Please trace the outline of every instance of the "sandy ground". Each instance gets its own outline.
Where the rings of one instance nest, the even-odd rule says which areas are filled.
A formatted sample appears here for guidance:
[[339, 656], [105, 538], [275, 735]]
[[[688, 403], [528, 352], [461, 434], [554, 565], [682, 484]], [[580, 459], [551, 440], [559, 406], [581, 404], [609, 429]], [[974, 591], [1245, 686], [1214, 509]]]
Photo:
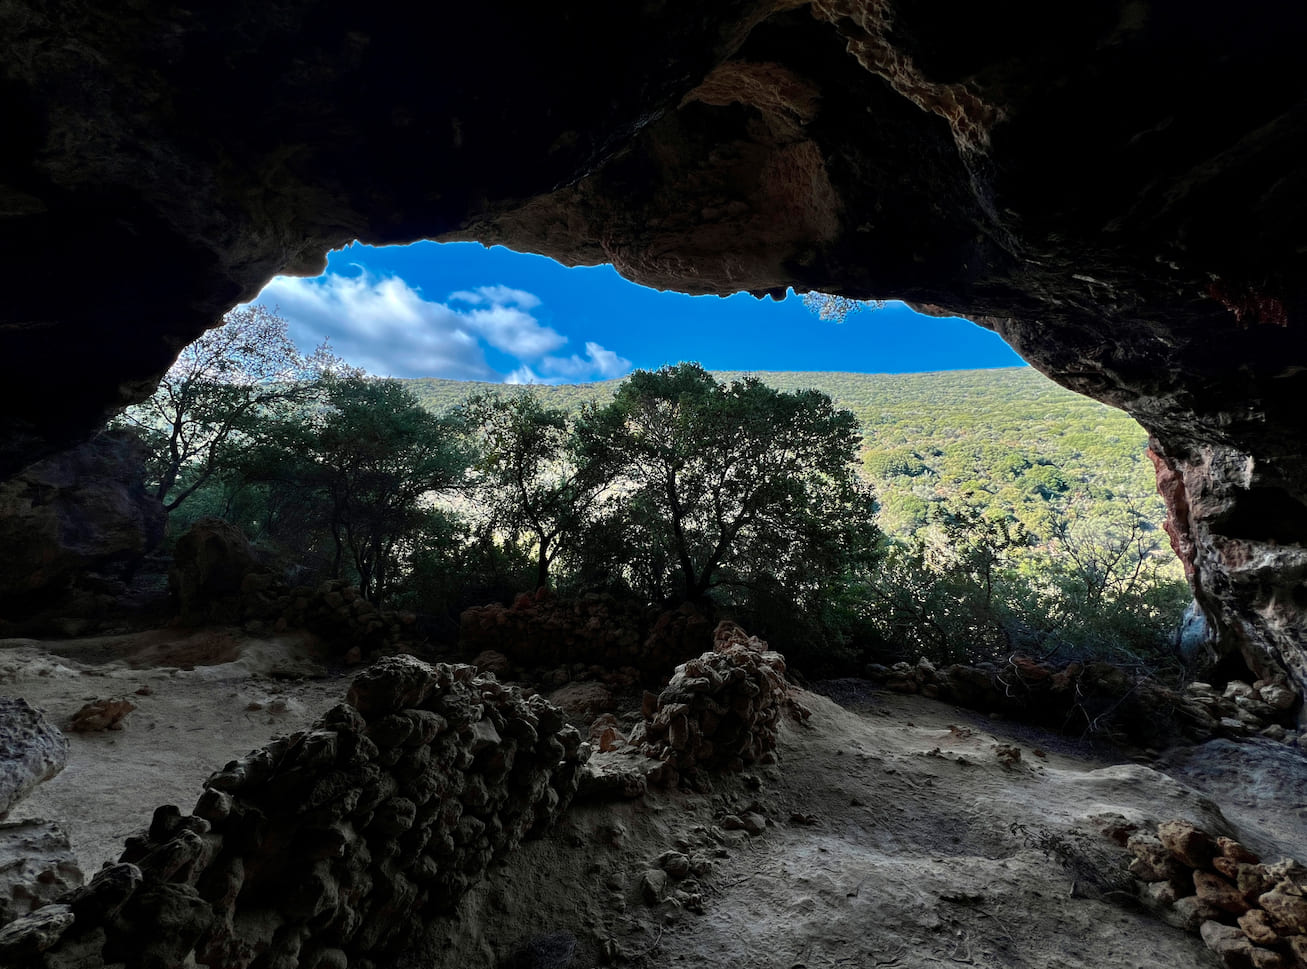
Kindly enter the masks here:
[[[1307, 856], [1307, 759], [1275, 744], [1220, 745], [1169, 752], [1154, 765], [932, 701], [878, 693], [863, 683], [835, 684], [843, 706], [822, 695], [801, 694], [813, 714], [807, 726], [785, 725], [778, 765], [717, 781], [710, 793], [660, 792], [635, 801], [577, 804], [549, 836], [524, 846], [471, 891], [452, 918], [432, 926], [432, 945], [409, 960], [412, 967], [710, 966], [779, 969], [834, 967], [1196, 967], [1217, 965], [1200, 942], [1120, 902], [1120, 850], [1098, 832], [1110, 815], [1138, 824], [1184, 816], [1269, 854]], [[64, 818], [85, 871], [115, 858], [122, 840], [145, 825], [157, 804], [193, 805], [203, 779], [228, 760], [304, 724], [343, 696], [351, 673], [320, 666], [310, 643], [289, 639], [251, 640], [213, 631], [186, 634], [165, 630], [142, 636], [58, 642], [0, 641], [0, 693], [25, 697], [61, 724], [88, 699], [128, 695], [138, 706], [120, 731], [74, 735], [68, 768], [21, 804], [12, 817]], [[701, 873], [669, 883], [667, 899], [650, 904], [641, 880], [672, 849], [690, 857]], [[752, 837], [723, 823], [751, 809], [767, 819], [766, 829]]]

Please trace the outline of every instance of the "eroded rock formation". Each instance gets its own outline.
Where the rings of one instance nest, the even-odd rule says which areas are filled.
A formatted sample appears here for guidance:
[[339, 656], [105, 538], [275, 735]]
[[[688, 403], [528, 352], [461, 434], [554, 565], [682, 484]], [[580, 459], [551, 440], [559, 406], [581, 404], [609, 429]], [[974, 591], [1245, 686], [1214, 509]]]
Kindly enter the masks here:
[[128, 840], [120, 860], [97, 873], [88, 885], [0, 929], [0, 965], [26, 969], [92, 969], [110, 964], [138, 969], [198, 963], [222, 967], [297, 966], [315, 969], [387, 966], [422, 937], [430, 918], [447, 912], [490, 863], [551, 824], [574, 796], [588, 749], [556, 708], [465, 666], [429, 665], [407, 655], [382, 660], [356, 677], [347, 697], [310, 728], [278, 739], [210, 776], [191, 815], [170, 804], [157, 809], [147, 832]]
[[316, 272], [327, 248], [358, 238], [377, 244], [434, 238], [503, 242], [575, 263], [609, 261], [638, 282], [698, 292], [819, 288], [857, 296], [895, 297], [980, 320], [1058, 382], [1129, 410], [1156, 437], [1201, 604], [1261, 677], [1285, 668], [1301, 691], [1307, 680], [1302, 628], [1307, 617], [1307, 462], [1300, 405], [1307, 389], [1303, 224], [1307, 206], [1307, 108], [1300, 68], [1307, 14], [1298, 4], [1198, 5], [1131, 0], [1080, 6], [843, 0], [642, 5], [575, 2], [527, 7], [443, 6], [422, 18], [340, 0], [275, 0], [210, 16], [146, 3], [127, 10], [32, 0], [0, 6], [3, 148], [0, 157], [0, 243], [10, 280], [0, 324], [0, 474], [89, 432], [115, 407], [144, 396], [181, 346], [277, 272]]
[[56, 776], [66, 765], [70, 745], [66, 736], [45, 717], [43, 711], [32, 707], [22, 698], [0, 697], [0, 820], [4, 820], [15, 805], [36, 786]]
[[0, 614], [0, 634], [22, 626], [22, 621], [44, 614], [82, 616], [104, 609], [125, 578], [130, 577], [150, 550], [163, 540], [166, 515], [159, 501], [147, 493], [143, 482], [146, 448], [130, 433], [108, 431], [74, 448], [31, 465], [22, 474], [0, 484]]

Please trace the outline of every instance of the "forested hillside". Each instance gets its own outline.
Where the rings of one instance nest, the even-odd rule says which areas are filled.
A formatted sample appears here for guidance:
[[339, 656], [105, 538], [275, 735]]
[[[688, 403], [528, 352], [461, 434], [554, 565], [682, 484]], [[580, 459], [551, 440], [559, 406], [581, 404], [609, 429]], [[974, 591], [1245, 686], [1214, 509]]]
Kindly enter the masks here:
[[[1091, 492], [1097, 500], [1132, 501], [1149, 521], [1160, 525], [1164, 511], [1156, 495], [1152, 466], [1145, 454], [1146, 434], [1126, 413], [1063, 389], [1031, 368], [897, 375], [801, 372], [767, 372], [754, 375], [779, 390], [817, 389], [857, 416], [864, 435], [864, 471], [876, 487], [882, 505], [881, 526], [891, 533], [911, 532], [923, 522], [930, 499], [946, 494], [986, 496], [1031, 526], [1047, 525], [1047, 503], [1057, 497]], [[471, 392], [506, 389], [501, 385], [426, 378], [402, 382], [428, 409], [441, 413], [459, 405]], [[532, 387], [546, 405], [576, 411], [582, 404], [608, 402], [622, 381]], [[743, 375], [737, 372], [715, 372], [726, 381]]]
[[[1164, 517], [1142, 428], [1123, 412], [1065, 390], [1030, 368], [904, 375], [780, 372], [753, 375], [780, 391], [819, 390], [856, 416], [863, 435], [861, 469], [880, 503], [876, 523], [887, 537], [883, 561], [854, 604], [831, 600], [835, 625], [852, 624], [906, 655], [977, 659], [1020, 648], [1063, 657], [1097, 655], [1130, 662], [1163, 648], [1189, 597], [1183, 574], [1161, 528]], [[621, 380], [594, 384], [532, 387], [543, 405], [579, 412], [583, 404], [610, 402]], [[472, 390], [505, 391], [503, 386], [428, 379], [405, 382], [427, 407], [439, 412], [454, 409]], [[717, 371], [725, 382], [744, 375]]]
[[547, 587], [566, 597], [601, 592], [640, 609], [689, 605], [736, 618], [812, 670], [858, 670], [874, 658], [999, 661], [1013, 653], [1150, 663], [1168, 662], [1188, 590], [1165, 538], [1143, 431], [1124, 414], [1067, 392], [1029, 369], [886, 376], [839, 373], [712, 374], [689, 362], [601, 384], [520, 388], [442, 380], [379, 381], [349, 367], [323, 347], [306, 356], [288, 339], [285, 320], [266, 310], [236, 313], [179, 359], [151, 400], [122, 416], [150, 454], [145, 483], [166, 508], [173, 537], [204, 516], [224, 517], [300, 577], [350, 580], [364, 600], [456, 621], [464, 607]]

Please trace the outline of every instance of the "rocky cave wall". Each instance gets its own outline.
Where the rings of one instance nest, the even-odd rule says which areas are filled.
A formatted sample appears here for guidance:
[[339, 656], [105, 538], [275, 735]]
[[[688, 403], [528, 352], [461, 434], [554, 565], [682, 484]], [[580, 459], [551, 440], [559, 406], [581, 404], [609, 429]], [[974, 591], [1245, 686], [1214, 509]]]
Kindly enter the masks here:
[[1209, 617], [1261, 676], [1285, 668], [1301, 691], [1307, 684], [1307, 465], [1300, 403], [1307, 390], [1307, 331], [1304, 320], [1307, 105], [1299, 62], [1307, 35], [1307, 8], [1267, 0], [1237, 5], [1130, 0], [1076, 6], [875, 0], [732, 0], [722, 3], [614, 4], [577, 0], [537, 6], [447, 5], [422, 14], [332, 0], [281, 0], [225, 7], [220, 17], [173, 5], [103, 6], [16, 0], [0, 5], [0, 121], [0, 262], [9, 281], [0, 321], [0, 475], [85, 436], [117, 407], [146, 395], [180, 347], [277, 272], [316, 273], [328, 248], [353, 240], [475, 239], [544, 253], [569, 263], [612, 262], [632, 280], [692, 292], [827, 290], [858, 297], [901, 297], [931, 311], [964, 314], [996, 330], [1033, 364], [1064, 385], [1129, 410], [1152, 434], [1177, 542]]

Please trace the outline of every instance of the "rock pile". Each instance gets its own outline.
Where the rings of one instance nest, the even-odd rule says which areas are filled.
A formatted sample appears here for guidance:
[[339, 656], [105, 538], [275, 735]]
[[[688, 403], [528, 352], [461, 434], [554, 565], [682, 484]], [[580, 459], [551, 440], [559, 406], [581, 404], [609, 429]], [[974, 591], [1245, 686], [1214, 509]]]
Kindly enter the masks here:
[[1252, 686], [1233, 680], [1220, 696], [1207, 684], [1193, 683], [1181, 694], [1152, 679], [1104, 662], [1074, 663], [1057, 668], [1017, 655], [1004, 664], [952, 665], [938, 668], [928, 660], [867, 668], [869, 677], [882, 679], [889, 689], [902, 693], [913, 693], [988, 712], [994, 712], [1068, 732], [1097, 732], [1116, 740], [1150, 746], [1161, 740], [1205, 741], [1217, 736], [1238, 737], [1257, 732], [1275, 739], [1297, 740], [1298, 734], [1288, 730], [1298, 699], [1283, 679], [1261, 680]]
[[430, 917], [446, 913], [492, 861], [555, 820], [574, 794], [587, 749], [557, 709], [465, 666], [429, 665], [405, 655], [382, 660], [357, 677], [346, 698], [307, 730], [283, 737], [212, 774], [191, 816], [170, 805], [158, 808], [147, 833], [129, 840], [118, 864], [104, 868], [87, 886], [0, 929], [0, 964], [15, 969], [88, 969], [113, 964], [135, 969], [201, 964], [240, 969], [248, 966], [359, 969], [393, 965], [396, 956], [416, 941]]
[[400, 646], [413, 643], [417, 635], [415, 614], [379, 609], [364, 598], [350, 581], [335, 579], [312, 585], [293, 585], [262, 562], [239, 528], [219, 518], [200, 519], [177, 543], [169, 579], [183, 621], [192, 624], [216, 623], [241, 624], [255, 636], [292, 628], [306, 628], [330, 642], [357, 649], [360, 657], [392, 652]]
[[666, 687], [657, 696], [646, 692], [642, 721], [632, 732], [629, 743], [645, 755], [659, 760], [672, 769], [659, 773], [662, 783], [674, 783], [678, 775], [704, 769], [740, 771], [750, 762], [774, 763], [780, 715], [788, 708], [803, 719], [809, 712], [794, 701], [784, 680], [785, 664], [783, 656], [733, 623], [723, 622], [716, 627], [714, 649], [677, 667]]
[[1307, 969], [1307, 868], [1290, 859], [1267, 865], [1240, 843], [1225, 837], [1214, 838], [1188, 821], [1178, 820], [1161, 823], [1156, 834], [1136, 833], [1126, 843], [1134, 858], [1128, 870], [1141, 882], [1140, 898], [1172, 924], [1200, 935], [1208, 946], [1230, 969]]
[[1192, 682], [1186, 687], [1183, 700], [1184, 713], [1190, 723], [1190, 730], [1204, 739], [1214, 736], [1237, 737], [1258, 734], [1277, 740], [1300, 741], [1302, 736], [1288, 728], [1299, 699], [1288, 684], [1287, 678], [1282, 675], [1271, 679], [1260, 679], [1251, 684], [1233, 679], [1219, 692], [1206, 682]]
[[690, 604], [650, 617], [645, 610], [603, 594], [591, 593], [573, 599], [557, 598], [544, 591], [518, 596], [511, 608], [498, 604], [470, 608], [461, 615], [460, 644], [469, 654], [489, 650], [503, 655], [518, 668], [543, 668], [574, 664], [599, 665], [609, 669], [632, 667], [644, 673], [661, 672], [711, 647], [711, 620]]

